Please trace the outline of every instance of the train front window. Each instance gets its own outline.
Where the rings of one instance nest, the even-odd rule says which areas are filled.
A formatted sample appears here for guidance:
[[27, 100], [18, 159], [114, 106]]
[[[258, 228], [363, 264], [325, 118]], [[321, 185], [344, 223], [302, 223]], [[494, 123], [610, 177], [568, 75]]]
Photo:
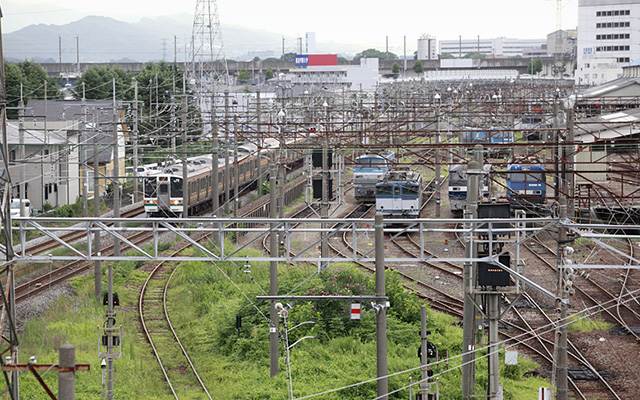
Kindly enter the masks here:
[[145, 197], [155, 197], [156, 194], [157, 184], [156, 178], [145, 178], [144, 181], [144, 193]]
[[403, 196], [403, 197], [408, 198], [414, 198], [418, 197], [419, 193], [419, 190], [418, 186], [405, 186], [402, 188]]
[[178, 178], [172, 177], [171, 180], [171, 197], [182, 197], [183, 195], [183, 191], [182, 178]]
[[455, 172], [451, 172], [450, 174], [449, 181], [449, 185], [452, 186], [466, 186], [467, 181], [466, 176], [466, 174], [462, 173]]
[[393, 186], [387, 185], [382, 185], [377, 187], [377, 194], [383, 196], [391, 196], [393, 193]]
[[509, 181], [514, 182], [524, 182], [525, 180], [525, 174], [521, 173], [512, 173], [508, 175]]

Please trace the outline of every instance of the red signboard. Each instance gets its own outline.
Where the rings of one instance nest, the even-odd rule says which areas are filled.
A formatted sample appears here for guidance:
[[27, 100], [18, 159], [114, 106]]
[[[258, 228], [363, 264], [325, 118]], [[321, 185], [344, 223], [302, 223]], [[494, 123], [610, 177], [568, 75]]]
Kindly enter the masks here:
[[337, 54], [309, 54], [308, 57], [308, 66], [326, 66], [337, 65]]

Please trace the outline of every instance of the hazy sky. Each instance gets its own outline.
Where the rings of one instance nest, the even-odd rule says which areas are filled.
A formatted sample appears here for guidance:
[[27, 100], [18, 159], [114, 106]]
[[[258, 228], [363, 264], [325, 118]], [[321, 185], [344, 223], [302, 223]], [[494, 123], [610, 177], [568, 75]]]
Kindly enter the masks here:
[[[424, 33], [437, 36], [437, 40], [478, 37], [544, 38], [556, 28], [556, 0], [405, 0], [401, 1], [323, 0], [312, 1], [286, 0], [217, 0], [219, 18], [222, 24], [230, 24], [262, 29], [285, 35], [300, 36], [307, 32], [316, 32], [316, 41], [348, 41], [352, 43], [380, 43], [375, 47], [384, 49], [385, 37], [389, 36], [390, 51], [397, 51], [402, 48], [403, 36], [407, 35], [407, 43], [414, 44], [419, 36]], [[76, 20], [86, 15], [100, 15], [131, 22], [135, 22], [146, 16], [153, 17], [183, 13], [193, 16], [197, 0], [4, 0], [1, 4], [4, 16], [2, 20], [3, 32], [8, 33], [30, 24], [62, 24]], [[576, 28], [578, 0], [562, 0], [562, 28]]]

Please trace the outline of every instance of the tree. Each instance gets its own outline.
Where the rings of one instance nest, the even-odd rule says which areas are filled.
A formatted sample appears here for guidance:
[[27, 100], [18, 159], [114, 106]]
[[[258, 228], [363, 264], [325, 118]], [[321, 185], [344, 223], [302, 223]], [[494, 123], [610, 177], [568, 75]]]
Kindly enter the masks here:
[[475, 52], [468, 52], [470, 53], [466, 53], [463, 58], [479, 59], [483, 59], [486, 58], [486, 54]]
[[396, 62], [394, 62], [392, 66], [391, 70], [393, 74], [398, 74], [400, 71], [400, 65]]
[[[21, 84], [22, 86], [22, 97], [26, 106], [29, 99], [44, 98], [44, 93], [45, 81], [47, 84], [47, 99], [58, 99], [62, 97], [59, 88], [59, 84], [57, 80], [48, 76], [45, 70], [38, 64], [32, 61], [25, 60], [19, 63], [5, 63], [5, 79], [8, 107], [17, 107], [21, 94]], [[17, 116], [18, 112], [14, 108], [7, 111], [9, 116]]]
[[394, 53], [388, 52], [382, 52], [375, 49], [371, 48], [358, 53], [354, 56], [354, 61], [358, 61], [362, 58], [377, 58], [381, 60], [395, 60], [399, 58]]
[[184, 72], [178, 69], [177, 66], [171, 65], [164, 62], [147, 63], [141, 72], [135, 78], [138, 83], [139, 91], [139, 99], [147, 107], [151, 107], [151, 103], [170, 103], [175, 85], [175, 91], [179, 93], [183, 93], [183, 78]]
[[294, 62], [295, 60], [296, 53], [290, 52], [289, 53], [285, 53], [283, 57], [281, 57], [281, 60], [285, 61]]
[[249, 80], [249, 75], [248, 71], [244, 68], [242, 68], [242, 70], [238, 73], [237, 78], [238, 83], [244, 84], [248, 82]]
[[269, 80], [273, 78], [274, 77], [274, 73], [270, 66], [269, 66], [265, 72], [265, 80]]
[[82, 94], [82, 84], [84, 83], [84, 88], [85, 98], [90, 99], [108, 99], [113, 97], [113, 80], [115, 79], [116, 100], [131, 100], [134, 96], [134, 92], [132, 82], [132, 75], [119, 68], [114, 68], [110, 66], [91, 66], [83, 73], [81, 78], [77, 82], [75, 86], [78, 93]]
[[542, 71], [542, 62], [540, 57], [538, 57], [534, 59], [530, 59], [528, 65], [527, 70], [529, 74], [534, 75]]
[[453, 59], [455, 58], [452, 54], [447, 52], [444, 52], [439, 55], [439, 59]]
[[252, 61], [255, 62], [256, 62], [260, 61], [260, 57], [256, 56], [255, 56]]
[[413, 65], [413, 71], [418, 74], [419, 74], [423, 72], [423, 66], [421, 61], [420, 60], [416, 60]]

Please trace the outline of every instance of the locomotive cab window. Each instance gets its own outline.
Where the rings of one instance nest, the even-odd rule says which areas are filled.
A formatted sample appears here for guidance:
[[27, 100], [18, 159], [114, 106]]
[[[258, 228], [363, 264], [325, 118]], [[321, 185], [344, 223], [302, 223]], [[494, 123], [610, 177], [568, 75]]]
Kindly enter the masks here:
[[419, 190], [418, 186], [406, 186], [402, 188], [403, 192], [403, 196], [412, 197], [417, 197], [419, 194]]
[[378, 195], [392, 195], [393, 193], [393, 189], [395, 189], [391, 186], [379, 186], [378, 185], [377, 190]]

